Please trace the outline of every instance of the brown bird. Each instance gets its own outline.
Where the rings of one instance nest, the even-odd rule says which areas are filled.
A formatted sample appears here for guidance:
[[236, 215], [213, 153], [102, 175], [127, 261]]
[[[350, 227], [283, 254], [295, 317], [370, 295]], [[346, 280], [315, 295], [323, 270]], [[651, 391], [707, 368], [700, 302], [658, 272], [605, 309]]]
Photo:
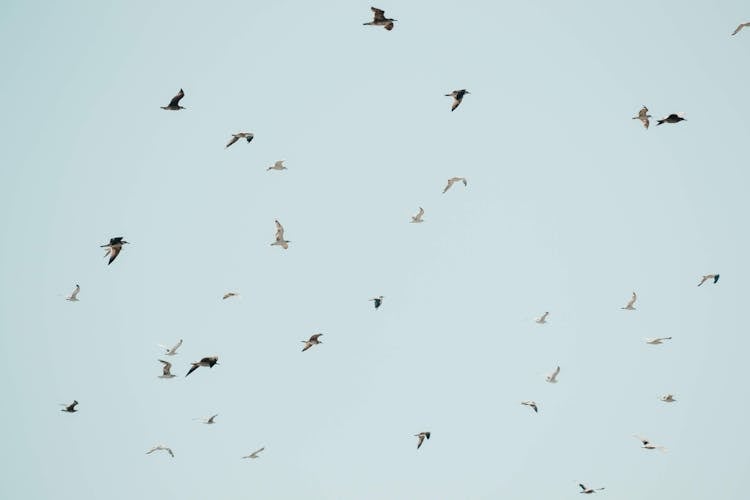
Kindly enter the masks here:
[[644, 127], [644, 128], [648, 129], [650, 123], [649, 118], [652, 116], [648, 114], [648, 108], [644, 105], [640, 111], [639, 112], [637, 116], [631, 118], [634, 119], [639, 119], [642, 123]]
[[122, 236], [118, 237], [111, 238], [109, 244], [101, 245], [102, 248], [107, 248], [104, 257], [110, 256], [108, 263], [109, 266], [117, 257], [121, 251], [123, 244], [128, 244], [129, 242], [125, 241]]
[[425, 432], [421, 432], [417, 434], [413, 435], [417, 437], [418, 437], [418, 442], [417, 449], [419, 449], [426, 438], [426, 439], [430, 439], [431, 433], [432, 432], [427, 431]]
[[238, 296], [240, 294], [233, 292], [228, 292], [223, 295], [222, 299], [225, 300], [232, 297]]
[[76, 405], [77, 407], [78, 403], [75, 399], [71, 404], [67, 405], [63, 404], [60, 405], [66, 407], [61, 410], [61, 411], [71, 413], [77, 412]]
[[745, 27], [746, 27], [750, 26], [750, 22], [746, 23], [739, 24], [732, 34], [733, 35], [735, 35]]
[[185, 96], [183, 89], [180, 89], [177, 95], [173, 97], [168, 106], [162, 106], [161, 109], [166, 110], [174, 110], [187, 109], [179, 105], [180, 100]]
[[463, 89], [459, 90], [455, 90], [449, 94], [444, 95], [446, 96], [453, 97], [454, 100], [450, 111], [453, 111], [460, 105], [465, 95], [470, 94], [469, 90]]
[[393, 23], [398, 20], [387, 18], [385, 16], [384, 10], [379, 9], [371, 6], [371, 10], [374, 18], [372, 22], [363, 23], [363, 25], [367, 25], [382, 26], [389, 31], [393, 29], [394, 25]]
[[324, 334], [318, 333], [317, 334], [313, 334], [307, 341], [303, 340], [304, 341], [300, 341], [305, 344], [305, 346], [302, 351], [303, 352], [307, 350], [313, 346], [314, 345], [322, 343], [318, 338]]
[[186, 375], [186, 377], [201, 366], [206, 366], [211, 368], [218, 363], [218, 356], [212, 356], [203, 358], [198, 362], [192, 362], [192, 366]]

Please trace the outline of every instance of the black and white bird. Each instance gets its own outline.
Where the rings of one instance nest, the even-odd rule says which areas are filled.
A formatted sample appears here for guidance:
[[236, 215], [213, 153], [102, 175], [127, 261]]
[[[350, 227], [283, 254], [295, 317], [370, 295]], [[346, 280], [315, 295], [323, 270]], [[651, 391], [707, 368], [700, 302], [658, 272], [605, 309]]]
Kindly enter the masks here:
[[701, 279], [701, 280], [697, 286], [700, 286], [705, 282], [709, 280], [713, 280], [714, 285], [718, 282], [720, 275], [718, 274], [710, 274], [708, 275], [703, 275]]
[[60, 411], [71, 413], [77, 412], [76, 406], [79, 404], [77, 400], [75, 400], [70, 404], [62, 404], [60, 405], [65, 407]]
[[228, 292], [223, 295], [222, 300], [225, 300], [229, 298], [239, 296], [239, 293], [233, 292]]
[[250, 132], [240, 132], [231, 135], [233, 136], [227, 144], [226, 143], [225, 149], [231, 146], [239, 140], [245, 138], [248, 143], [252, 141], [254, 137], [254, 134]]
[[72, 293], [65, 299], [68, 301], [75, 302], [80, 300], [77, 297], [80, 291], [80, 287], [77, 283], [76, 286]]
[[732, 34], [733, 37], [735, 35], [739, 32], [744, 28], [750, 26], [750, 22], [746, 22], [748, 23], [743, 23], [739, 24]]
[[209, 357], [203, 357], [200, 361], [191, 363], [193, 365], [187, 373], [186, 377], [196, 370], [202, 366], [211, 368], [218, 363], [218, 356], [211, 356]]
[[420, 223], [424, 222], [423, 217], [424, 213], [424, 209], [421, 207], [419, 207], [419, 210], [417, 214], [411, 217], [411, 223]]
[[546, 324], [547, 322], [547, 318], [549, 314], [549, 312], [544, 312], [543, 314], [535, 319], [535, 322], [538, 324]]
[[121, 251], [123, 244], [128, 244], [129, 242], [125, 241], [122, 236], [111, 238], [109, 243], [99, 247], [107, 249], [105, 253], [104, 257], [110, 256], [108, 263], [109, 266], [117, 257]]
[[443, 194], [447, 192], [456, 182], [462, 182], [464, 186], [467, 186], [467, 182], [466, 178], [462, 177], [454, 177], [449, 179], [448, 178], [447, 184], [443, 190]]
[[522, 401], [521, 404], [527, 406], [531, 407], [534, 411], [536, 413], [538, 413], [538, 407], [535, 401], [529, 400], [527, 401]]
[[187, 109], [179, 105], [180, 100], [185, 96], [183, 89], [180, 89], [178, 93], [173, 97], [168, 106], [162, 106], [161, 109], [166, 110], [176, 110]]
[[641, 436], [635, 435], [633, 436], [635, 437], [641, 441], [642, 445], [641, 447], [645, 449], [652, 450], [658, 449], [659, 450], [663, 452], [667, 449], [663, 446], [653, 444], [650, 440]]
[[373, 21], [364, 23], [362, 25], [382, 26], [389, 31], [393, 29], [394, 23], [398, 20], [394, 19], [386, 18], [384, 10], [379, 9], [371, 6], [371, 10], [373, 13]]
[[557, 383], [557, 376], [558, 376], [560, 372], [560, 368], [558, 365], [555, 370], [546, 376], [546, 381], [550, 383]]
[[306, 340], [300, 341], [305, 344], [304, 348], [302, 349], [302, 353], [303, 352], [309, 349], [314, 345], [321, 344], [322, 342], [318, 339], [324, 334], [320, 333], [317, 333], [312, 335], [309, 339], [305, 341]]
[[174, 458], [174, 454], [170, 447], [165, 446], [167, 445], [160, 444], [153, 447], [148, 451], [147, 450], [146, 454], [150, 454], [156, 451], [167, 451], [170, 455], [170, 456]]
[[644, 127], [644, 128], [648, 129], [650, 124], [649, 118], [652, 116], [648, 114], [648, 109], [644, 104], [637, 116], [631, 118], [633, 119], [637, 119], [641, 121]]
[[681, 121], [686, 121], [686, 120], [683, 115], [683, 113], [673, 113], [657, 121], [657, 126], [662, 124], [665, 123], [677, 123]]
[[381, 306], [384, 299], [384, 296], [380, 295], [381, 296], [377, 296], [370, 299], [369, 300], [374, 302], [374, 307], [376, 310]]
[[262, 447], [248, 455], [242, 457], [240, 458], [245, 459], [249, 458], [252, 459], [256, 459], [260, 457], [257, 455], [265, 449], [265, 447]]
[[648, 338], [646, 339], [646, 343], [652, 345], [658, 345], [662, 344], [665, 340], [670, 340], [672, 339], [671, 335], [670, 337], [652, 338]]
[[215, 424], [215, 418], [219, 415], [217, 414], [216, 414], [209, 417], [206, 417], [198, 419], [199, 420], [204, 424], [211, 425]]
[[591, 494], [596, 492], [602, 490], [606, 489], [604, 487], [596, 488], [589, 488], [587, 487], [583, 484], [579, 483], [579, 487], [582, 489], [581, 494]]
[[461, 103], [465, 95], [470, 94], [470, 92], [464, 88], [460, 90], [455, 90], [450, 93], [445, 95], [453, 98], [453, 102], [452, 104], [451, 111], [455, 111], [455, 110]]
[[170, 348], [160, 344], [158, 346], [165, 350], [165, 355], [169, 356], [173, 356], [177, 354], [177, 350], [182, 344], [184, 339], [180, 339], [174, 346]]
[[626, 310], [633, 310], [637, 309], [634, 306], [634, 305], [637, 299], [637, 296], [635, 292], [632, 292], [632, 294], [631, 298], [628, 302], [624, 307], [621, 307], [621, 309]]
[[431, 435], [431, 432], [427, 431], [425, 432], [421, 432], [413, 436], [418, 437], [418, 440], [417, 449], [419, 449], [423, 443], [425, 439], [425, 438], [429, 440]]
[[675, 399], [673, 394], [666, 394], [660, 397], [660, 399], [661, 401], [669, 403], [676, 402], [677, 400]]
[[279, 246], [286, 250], [290, 241], [284, 239], [284, 227], [280, 224], [278, 220], [275, 220], [276, 230], [275, 241], [270, 246]]
[[283, 165], [284, 160], [277, 160], [273, 165], [268, 167], [266, 171], [275, 170], [284, 170], [288, 168]]
[[163, 364], [162, 375], [159, 375], [159, 378], [163, 378], [168, 379], [173, 378], [176, 376], [175, 375], [171, 373], [171, 369], [172, 365], [170, 362], [163, 360], [159, 359], [158, 361]]

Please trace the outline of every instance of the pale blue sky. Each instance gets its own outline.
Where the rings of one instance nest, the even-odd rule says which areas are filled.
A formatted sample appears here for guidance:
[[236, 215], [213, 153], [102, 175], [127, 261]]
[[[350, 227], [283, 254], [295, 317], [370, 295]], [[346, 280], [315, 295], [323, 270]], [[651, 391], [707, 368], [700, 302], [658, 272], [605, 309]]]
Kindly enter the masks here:
[[[750, 404], [743, 378], [749, 342], [743, 328], [750, 241], [745, 234], [748, 175], [742, 158], [750, 131], [747, 118], [750, 32], [729, 33], [750, 15], [744, 2], [539, 2], [517, 3], [418, 1], [375, 4], [398, 21], [393, 32], [361, 25], [370, 20], [369, 2], [116, 2], [5, 2], [0, 11], [1, 164], [0, 335], [4, 441], [2, 499], [98, 498], [517, 499], [578, 498], [577, 482], [607, 487], [600, 495], [611, 500], [741, 498], [748, 467], [746, 417]], [[644, 129], [632, 118], [644, 103], [655, 118], [685, 111], [687, 122]], [[161, 381], [158, 343], [172, 344], [182, 337], [185, 344], [172, 360], [178, 378]], [[131, 243], [109, 268], [98, 246], [121, 234]], [[191, 361], [217, 353], [221, 365], [183, 377]], [[291, 248], [272, 247], [275, 217], [284, 224]], [[668, 447], [666, 454], [639, 449], [636, 432]], [[462, 87], [472, 91], [453, 114], [446, 93]], [[223, 149], [232, 132], [254, 131], [256, 140]], [[184, 112], [160, 110], [182, 86]], [[323, 344], [301, 354], [301, 339], [322, 331]], [[176, 457], [143, 454], [160, 441], [173, 447]], [[722, 273], [718, 285], [695, 286], [702, 273]], [[440, 193], [451, 176], [467, 176], [469, 184]], [[634, 313], [620, 310], [634, 289], [640, 295]], [[434, 433], [418, 452], [413, 434], [426, 430]], [[79, 304], [63, 300], [77, 282], [82, 286]], [[77, 414], [61, 413], [58, 403], [81, 402]], [[650, 336], [674, 336], [662, 347], [643, 343]], [[408, 224], [419, 205], [425, 208], [425, 224]], [[543, 377], [558, 364], [563, 368], [555, 386]], [[255, 462], [239, 459], [262, 445], [267, 449]], [[277, 159], [286, 159], [287, 172], [265, 171]], [[219, 412], [214, 427], [192, 420]], [[527, 398], [539, 402], [539, 415], [519, 404]], [[367, 299], [381, 294], [387, 298], [378, 312]], [[657, 399], [669, 391], [680, 401], [668, 406]], [[549, 324], [540, 327], [532, 319], [550, 310]], [[221, 301], [230, 289], [242, 296]]]

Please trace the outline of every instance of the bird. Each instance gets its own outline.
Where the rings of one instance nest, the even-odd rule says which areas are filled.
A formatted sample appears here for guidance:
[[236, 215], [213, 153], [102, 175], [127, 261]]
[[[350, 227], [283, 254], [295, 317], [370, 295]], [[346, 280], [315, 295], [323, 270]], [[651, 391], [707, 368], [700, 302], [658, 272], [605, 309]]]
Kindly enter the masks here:
[[677, 123], [681, 121], [686, 121], [686, 119], [684, 118], [682, 113], [673, 113], [657, 121], [657, 126], [662, 124], [666, 122], [667, 123]]
[[632, 292], [632, 297], [624, 307], [621, 307], [621, 309], [626, 310], [635, 310], [634, 304], [637, 300], [637, 296], [635, 292]]
[[411, 217], [411, 223], [420, 223], [424, 222], [423, 218], [422, 218], [424, 214], [424, 209], [421, 207], [419, 207], [419, 212], [415, 215]]
[[76, 286], [72, 293], [65, 299], [68, 301], [75, 302], [80, 300], [77, 297], [80, 291], [80, 287], [77, 283]]
[[649, 119], [652, 116], [648, 114], [648, 109], [644, 104], [637, 116], [631, 118], [634, 119], [639, 119], [642, 123], [644, 127], [644, 128], [648, 129], [650, 123]]
[[419, 449], [423, 443], [425, 439], [425, 438], [429, 440], [431, 435], [431, 432], [427, 431], [425, 432], [421, 432], [413, 436], [418, 437], [418, 440], [417, 449]]
[[167, 451], [170, 455], [170, 456], [174, 458], [174, 454], [172, 450], [168, 447], [162, 444], [160, 444], [153, 447], [148, 451], [147, 450], [146, 454], [150, 454], [154, 452], [155, 451]]
[[546, 324], [547, 322], [546, 318], [548, 317], [549, 313], [550, 312], [544, 312], [542, 315], [535, 319], [535, 322], [538, 324]]
[[560, 372], [560, 368], [558, 365], [555, 370], [553, 372], [546, 376], [546, 381], [550, 383], [557, 383], [557, 379], [556, 378]]
[[661, 338], [648, 338], [646, 339], [646, 343], [653, 345], [659, 345], [663, 343], [663, 341], [672, 339], [672, 337], [665, 337]]
[[374, 306], [376, 310], [381, 306], [384, 298], [385, 297], [381, 295], [381, 296], [374, 297], [370, 299], [369, 300], [374, 302]]
[[184, 339], [180, 339], [177, 343], [177, 344], [170, 348], [160, 344], [158, 346], [166, 350], [165, 355], [170, 356], [176, 355], [177, 354], [177, 350], [182, 344]]
[[248, 455], [242, 457], [240, 458], [245, 459], [249, 458], [251, 459], [255, 459], [259, 458], [258, 455], [261, 452], [266, 448], [264, 447], [262, 447]]
[[274, 163], [274, 165], [268, 167], [266, 171], [275, 170], [284, 170], [288, 168], [283, 165], [284, 160], [279, 160]]
[[205, 424], [211, 425], [216, 423], [215, 420], [215, 418], [219, 415], [217, 414], [216, 414], [209, 417], [198, 419], [200, 420]]
[[218, 356], [212, 356], [208, 357], [203, 357], [200, 361], [191, 363], [192, 366], [185, 376], [186, 377], [201, 366], [206, 366], [211, 368], [218, 363]]
[[665, 446], [656, 445], [650, 442], [650, 440], [646, 438], [636, 435], [633, 436], [640, 440], [642, 444], [642, 448], [651, 450], [655, 449], [659, 449], [660, 451], [665, 452], [666, 450]]
[[720, 275], [718, 274], [708, 274], [710, 275], [706, 275], [702, 276], [701, 280], [697, 286], [700, 286], [705, 282], [709, 280], [713, 279], [713, 283], [715, 284], [718, 282]]
[[67, 405], [66, 404], [62, 404], [60, 405], [65, 407], [60, 411], [71, 413], [77, 412], [76, 406], [79, 404], [77, 400], [74, 400], [71, 404]]
[[225, 300], [229, 298], [234, 297], [239, 295], [239, 293], [233, 292], [228, 292], [223, 295], [222, 299]]
[[284, 250], [288, 249], [288, 245], [290, 241], [284, 239], [284, 227], [280, 224], [278, 220], [275, 220], [276, 228], [277, 228], [275, 238], [275, 242], [270, 245], [275, 247], [276, 245], [281, 246]]
[[239, 140], [245, 138], [248, 143], [252, 141], [254, 137], [254, 134], [250, 132], [239, 132], [236, 134], [232, 134], [232, 137], [225, 147], [225, 149], [228, 148]]
[[322, 343], [318, 338], [324, 334], [318, 333], [317, 334], [313, 334], [309, 339], [305, 341], [306, 340], [300, 341], [305, 344], [304, 348], [303, 348], [302, 352], [306, 351], [314, 345]]
[[529, 400], [527, 401], [522, 401], [521, 404], [524, 405], [531, 407], [535, 412], [536, 413], [538, 413], [538, 408], [537, 404], [533, 401]]
[[454, 111], [461, 103], [465, 95], [470, 94], [469, 90], [463, 89], [459, 90], [455, 90], [449, 94], [445, 94], [445, 96], [453, 97], [453, 101], [451, 111]]
[[672, 394], [666, 394], [660, 397], [660, 399], [661, 401], [670, 403], [675, 402], [677, 401]]
[[110, 257], [108, 264], [109, 265], [115, 260], [121, 251], [123, 244], [128, 244], [129, 242], [125, 241], [122, 236], [111, 238], [109, 244], [101, 245], [102, 248], [107, 248], [104, 257], [109, 255]]
[[389, 31], [393, 29], [394, 23], [398, 20], [394, 19], [386, 18], [383, 10], [371, 6], [371, 10], [373, 13], [373, 21], [364, 23], [362, 24], [365, 25], [382, 26]]
[[171, 373], [171, 369], [172, 365], [170, 362], [163, 360], [159, 359], [158, 361], [162, 363], [163, 365], [163, 374], [158, 377], [167, 379], [176, 377]]
[[579, 483], [579, 487], [582, 489], [581, 494], [591, 494], [596, 492], [597, 491], [606, 489], [603, 487], [598, 488], [592, 489], [594, 488], [588, 488], [583, 484]]
[[732, 34], [732, 36], [735, 35], [745, 27], [746, 27], [750, 26], [750, 22], [746, 22], [748, 23], [743, 23], [739, 24]]
[[455, 183], [460, 181], [461, 182], [466, 186], [467, 186], [467, 181], [465, 178], [461, 177], [453, 177], [448, 180], [446, 186], [443, 191], [443, 194], [447, 192], [453, 185]]
[[184, 92], [182, 87], [177, 94], [173, 97], [168, 106], [162, 106], [161, 109], [166, 110], [174, 110], [187, 109], [179, 105], [180, 100], [185, 96]]

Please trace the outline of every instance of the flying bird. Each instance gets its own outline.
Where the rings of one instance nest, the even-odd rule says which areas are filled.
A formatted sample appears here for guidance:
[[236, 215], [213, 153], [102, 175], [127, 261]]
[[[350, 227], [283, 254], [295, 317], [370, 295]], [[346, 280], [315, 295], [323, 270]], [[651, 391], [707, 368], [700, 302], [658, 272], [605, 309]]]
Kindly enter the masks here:
[[583, 484], [579, 483], [579, 487], [582, 489], [581, 494], [591, 494], [596, 492], [597, 491], [606, 489], [603, 487], [598, 488], [592, 489], [594, 488], [588, 488]]
[[370, 299], [369, 300], [374, 302], [374, 306], [376, 310], [381, 306], [384, 298], [385, 297], [381, 295], [381, 296], [374, 297]]
[[77, 297], [80, 291], [80, 287], [77, 283], [76, 286], [72, 293], [65, 299], [68, 301], [75, 302], [80, 300]]
[[180, 100], [185, 96], [183, 89], [180, 89], [178, 93], [173, 97], [168, 106], [162, 106], [161, 109], [166, 110], [174, 110], [187, 109], [179, 105]]
[[750, 22], [746, 23], [739, 24], [732, 34], [733, 35], [735, 35], [745, 27], [746, 27], [750, 26]]
[[222, 299], [225, 300], [232, 297], [238, 296], [239, 294], [235, 292], [228, 292], [223, 295]]
[[225, 149], [228, 148], [239, 140], [245, 138], [248, 143], [252, 141], [254, 137], [254, 134], [249, 132], [239, 132], [236, 134], [232, 134], [232, 137], [225, 147]]
[[150, 454], [154, 452], [155, 451], [167, 451], [170, 455], [170, 456], [174, 458], [174, 454], [172, 450], [168, 447], [162, 444], [160, 444], [153, 447], [148, 451], [147, 450], [146, 454]]
[[631, 118], [633, 119], [637, 119], [641, 121], [644, 127], [644, 128], [648, 129], [650, 123], [649, 119], [652, 116], [648, 114], [648, 109], [644, 104], [642, 108], [639, 112], [637, 116]]
[[158, 377], [161, 378], [169, 379], [174, 377], [176, 376], [171, 373], [171, 369], [172, 365], [170, 362], [163, 360], [159, 359], [158, 361], [162, 363], [163, 365], [163, 373]]
[[121, 251], [123, 244], [128, 244], [129, 242], [125, 241], [122, 236], [118, 237], [111, 238], [109, 244], [101, 245], [102, 248], [107, 248], [104, 257], [109, 255], [110, 257], [108, 264], [109, 265], [115, 260]]
[[258, 455], [261, 452], [265, 449], [265, 447], [261, 447], [261, 448], [255, 451], [248, 455], [241, 457], [243, 459], [248, 459], [246, 458], [255, 459], [259, 458]]
[[182, 344], [184, 339], [180, 339], [173, 347], [169, 348], [163, 345], [159, 344], [158, 346], [166, 350], [165, 355], [170, 356], [176, 355], [177, 354], [177, 350]]
[[306, 340], [300, 341], [305, 344], [304, 348], [303, 348], [302, 352], [306, 351], [314, 345], [323, 343], [318, 338], [324, 334], [318, 333], [317, 334], [313, 334], [309, 339], [305, 341]]
[[697, 286], [700, 286], [705, 282], [709, 280], [713, 280], [714, 285], [718, 282], [720, 275], [718, 274], [708, 274], [710, 275], [706, 275], [702, 276], [701, 280]]
[[621, 307], [621, 309], [628, 310], [633, 310], [637, 309], [634, 306], [634, 305], [637, 299], [637, 296], [635, 292], [632, 292], [632, 297], [624, 307]]
[[203, 357], [200, 361], [191, 363], [193, 365], [187, 373], [186, 377], [201, 366], [203, 366], [211, 368], [218, 363], [218, 356], [211, 356], [209, 357]]
[[421, 207], [419, 207], [419, 212], [415, 215], [411, 217], [411, 223], [421, 223], [425, 221], [423, 221], [424, 209]]
[[662, 124], [666, 122], [667, 123], [677, 123], [681, 121], [686, 121], [686, 119], [684, 118], [682, 113], [673, 113], [657, 121], [657, 126]]
[[275, 170], [284, 170], [288, 168], [283, 165], [284, 160], [277, 160], [273, 165], [268, 167], [266, 171]]
[[660, 338], [648, 338], [646, 339], [646, 343], [653, 345], [658, 345], [663, 343], [663, 341], [672, 339], [672, 337], [664, 337]]
[[443, 194], [447, 192], [453, 185], [455, 183], [460, 181], [461, 182], [466, 186], [467, 186], [467, 181], [465, 178], [461, 177], [453, 177], [448, 180], [446, 186], [443, 191]]
[[557, 383], [557, 378], [556, 378], [560, 372], [560, 368], [558, 365], [555, 370], [553, 372], [546, 376], [546, 381], [550, 383]]
[[463, 89], [459, 90], [455, 90], [449, 94], [445, 94], [445, 96], [453, 97], [453, 101], [451, 111], [454, 111], [461, 103], [465, 95], [470, 94], [469, 90]]
[[431, 435], [431, 432], [427, 431], [428, 432], [421, 432], [413, 436], [418, 437], [418, 440], [417, 449], [419, 449], [423, 443], [425, 439], [425, 438], [429, 440]]
[[677, 401], [672, 394], [666, 394], [662, 396], [661, 396], [660, 400], [664, 402], [672, 403]]
[[642, 448], [651, 450], [658, 449], [663, 452], [667, 451], [665, 450], [667, 449], [663, 446], [656, 445], [652, 443], [651, 443], [649, 439], [636, 435], [633, 436], [640, 440], [642, 444]]
[[531, 407], [535, 412], [536, 413], [538, 413], [538, 408], [537, 404], [533, 401], [529, 400], [530, 401], [522, 401], [521, 404], [524, 405]]
[[363, 23], [363, 25], [383, 26], [388, 31], [392, 30], [394, 26], [395, 19], [386, 18], [384, 10], [379, 9], [374, 7], [370, 7], [374, 18], [372, 22]]
[[275, 242], [270, 245], [275, 247], [276, 245], [281, 246], [284, 250], [288, 249], [288, 245], [290, 241], [284, 239], [284, 227], [280, 224], [278, 220], [275, 220], [276, 229], [277, 227], [275, 238]]
[[547, 322], [546, 318], [548, 317], [549, 313], [550, 312], [544, 312], [542, 315], [535, 319], [535, 322], [538, 324], [546, 324]]
[[215, 419], [218, 415], [219, 414], [212, 415], [214, 416], [199, 419], [202, 423], [210, 425], [215, 424]]
[[60, 411], [71, 413], [77, 412], [76, 406], [78, 405], [78, 401], [74, 400], [71, 404], [67, 405], [66, 404], [62, 404], [60, 405], [65, 407]]

